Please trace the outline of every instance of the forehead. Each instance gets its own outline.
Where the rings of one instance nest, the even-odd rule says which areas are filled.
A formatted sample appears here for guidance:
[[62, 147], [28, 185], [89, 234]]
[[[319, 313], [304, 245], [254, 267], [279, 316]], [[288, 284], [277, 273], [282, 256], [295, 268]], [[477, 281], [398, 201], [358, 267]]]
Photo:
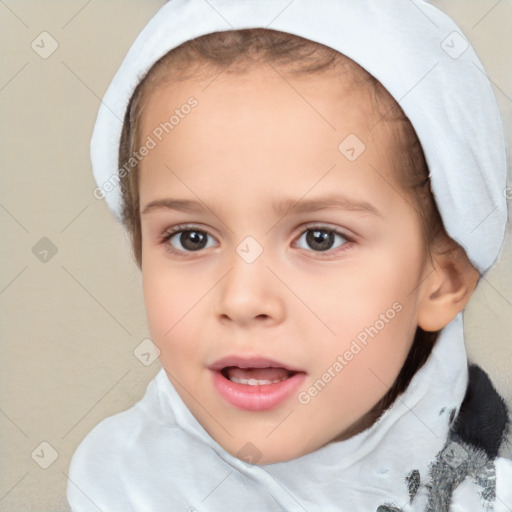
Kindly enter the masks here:
[[[203, 111], [210, 108], [215, 109], [215, 103], [211, 99], [218, 99], [223, 107], [229, 102], [231, 108], [241, 110], [255, 108], [262, 104], [282, 103], [296, 106], [296, 114], [300, 115], [306, 106], [328, 125], [333, 128], [340, 107], [345, 111], [349, 105], [358, 111], [358, 117], [372, 127], [375, 113], [371, 84], [363, 79], [370, 76], [355, 63], [347, 59], [347, 65], [327, 72], [303, 74], [292, 71], [284, 67], [269, 63], [253, 64], [243, 72], [231, 67], [223, 68], [209, 65], [202, 67], [192, 67], [193, 71], [184, 78], [178, 74], [173, 75], [171, 69], [167, 73], [161, 70], [153, 77], [144, 94], [144, 106], [141, 113], [142, 132], [148, 131], [156, 113], [160, 117], [171, 109], [179, 107], [188, 97], [193, 96], [201, 103]], [[216, 118], [223, 118], [223, 110], [220, 106], [216, 110]]]
[[[354, 84], [350, 74], [333, 72], [298, 77], [268, 65], [262, 65], [242, 75], [218, 72], [211, 75], [167, 83], [151, 91], [146, 98], [141, 118], [139, 141], [161, 134], [162, 138], [140, 164], [141, 180], [141, 195], [155, 194], [162, 179], [176, 180], [165, 167], [169, 167], [186, 173], [191, 184], [213, 185], [218, 181], [238, 182], [243, 188], [250, 177], [252, 185], [264, 187], [270, 176], [275, 186], [288, 188], [296, 186], [299, 194], [307, 182], [311, 185], [335, 164], [349, 181], [354, 179], [354, 173], [369, 173], [368, 161], [378, 165], [382, 173], [389, 173], [391, 144], [388, 132], [378, 120], [370, 94]], [[170, 128], [168, 122], [171, 115], [179, 116], [178, 123]], [[197, 103], [193, 109], [183, 108], [192, 98]], [[361, 160], [350, 159], [361, 152]], [[157, 181], [157, 169], [164, 171]]]

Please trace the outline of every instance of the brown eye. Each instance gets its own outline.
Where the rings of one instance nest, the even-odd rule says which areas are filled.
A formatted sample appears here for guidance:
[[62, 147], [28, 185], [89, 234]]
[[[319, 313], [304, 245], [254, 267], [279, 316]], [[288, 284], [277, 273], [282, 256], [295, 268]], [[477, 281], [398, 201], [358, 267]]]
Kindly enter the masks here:
[[205, 247], [207, 238], [207, 234], [205, 232], [197, 231], [190, 231], [182, 231], [179, 237], [179, 241], [186, 250], [199, 250]]
[[[327, 228], [320, 228], [316, 227], [314, 228], [309, 228], [304, 231], [299, 238], [299, 243], [304, 237], [306, 246], [298, 247], [305, 249], [311, 249], [317, 252], [322, 252], [337, 248], [350, 241], [340, 233], [335, 230]], [[336, 242], [336, 238], [340, 239], [340, 243], [334, 245]]]
[[168, 245], [168, 249], [172, 252], [196, 252], [208, 247], [208, 238], [211, 238], [207, 232], [197, 229], [177, 229], [172, 232], [166, 234], [162, 241]]

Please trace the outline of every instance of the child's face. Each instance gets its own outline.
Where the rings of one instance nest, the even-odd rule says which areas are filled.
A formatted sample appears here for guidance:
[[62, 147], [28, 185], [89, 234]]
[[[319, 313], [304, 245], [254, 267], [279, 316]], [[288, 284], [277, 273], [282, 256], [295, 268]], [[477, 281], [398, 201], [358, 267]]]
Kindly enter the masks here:
[[[252, 462], [269, 463], [299, 457], [343, 436], [383, 397], [399, 373], [411, 345], [418, 322], [421, 282], [429, 271], [424, 261], [420, 221], [394, 178], [390, 126], [376, 122], [369, 99], [344, 86], [342, 77], [283, 78], [265, 65], [242, 77], [225, 76], [171, 84], [151, 94], [142, 118], [141, 142], [150, 136], [158, 143], [141, 162], [140, 194], [142, 233], [142, 274], [148, 321], [153, 341], [160, 348], [162, 365], [188, 408], [207, 431], [227, 451], [242, 458], [252, 454]], [[159, 143], [154, 130], [177, 109], [182, 113], [178, 124]], [[184, 201], [178, 209], [163, 206], [146, 209], [154, 201]], [[178, 234], [163, 242], [163, 237], [178, 225], [193, 232]], [[198, 101], [196, 108], [180, 110], [191, 95]], [[352, 134], [366, 143], [364, 152]]]

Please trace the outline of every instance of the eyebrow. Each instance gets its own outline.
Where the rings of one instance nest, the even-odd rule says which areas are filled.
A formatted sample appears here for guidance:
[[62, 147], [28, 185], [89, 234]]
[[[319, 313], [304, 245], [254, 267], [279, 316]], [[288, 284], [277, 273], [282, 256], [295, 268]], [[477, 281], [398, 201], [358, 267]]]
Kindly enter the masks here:
[[[382, 213], [372, 204], [363, 200], [357, 200], [338, 194], [309, 199], [283, 199], [273, 203], [273, 210], [276, 215], [284, 215], [293, 210], [294, 213], [305, 213], [329, 209], [365, 213], [380, 217], [383, 217]], [[172, 210], [190, 213], [203, 213], [214, 210], [203, 203], [199, 201], [169, 198], [164, 198], [151, 201], [144, 208], [141, 212], [141, 216], [155, 210]]]

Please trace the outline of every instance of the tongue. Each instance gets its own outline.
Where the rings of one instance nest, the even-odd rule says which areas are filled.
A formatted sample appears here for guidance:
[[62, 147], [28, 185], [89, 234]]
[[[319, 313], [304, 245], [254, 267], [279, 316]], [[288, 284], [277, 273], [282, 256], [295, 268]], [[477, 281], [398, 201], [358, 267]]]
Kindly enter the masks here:
[[290, 372], [283, 368], [273, 368], [269, 367], [265, 368], [248, 368], [244, 369], [237, 367], [228, 367], [226, 371], [228, 378], [234, 377], [235, 378], [240, 379], [273, 380], [279, 379], [280, 380], [290, 377]]

